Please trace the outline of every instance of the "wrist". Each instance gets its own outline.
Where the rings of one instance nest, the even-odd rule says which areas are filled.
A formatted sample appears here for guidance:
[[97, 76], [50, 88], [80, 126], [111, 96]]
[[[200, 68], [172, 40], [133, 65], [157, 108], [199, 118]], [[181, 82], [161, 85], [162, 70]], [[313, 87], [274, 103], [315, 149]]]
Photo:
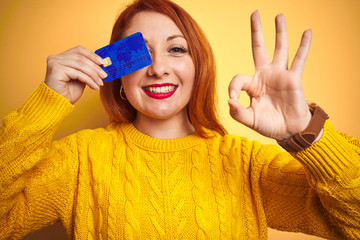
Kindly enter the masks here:
[[309, 109], [312, 115], [312, 116], [308, 125], [304, 130], [296, 134], [285, 140], [277, 141], [279, 145], [289, 152], [297, 152], [302, 150], [310, 146], [321, 138], [325, 121], [329, 118], [327, 114], [318, 106], [315, 104], [310, 104]]

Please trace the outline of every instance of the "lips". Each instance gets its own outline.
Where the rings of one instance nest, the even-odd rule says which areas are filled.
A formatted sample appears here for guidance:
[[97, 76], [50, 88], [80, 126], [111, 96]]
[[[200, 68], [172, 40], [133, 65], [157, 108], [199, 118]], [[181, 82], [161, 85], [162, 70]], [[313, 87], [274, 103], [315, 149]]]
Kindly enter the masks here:
[[144, 87], [142, 87], [143, 91], [150, 97], [156, 99], [163, 99], [171, 97], [175, 92], [176, 91], [178, 86], [173, 84], [167, 83], [163, 84], [158, 84], [148, 85]]

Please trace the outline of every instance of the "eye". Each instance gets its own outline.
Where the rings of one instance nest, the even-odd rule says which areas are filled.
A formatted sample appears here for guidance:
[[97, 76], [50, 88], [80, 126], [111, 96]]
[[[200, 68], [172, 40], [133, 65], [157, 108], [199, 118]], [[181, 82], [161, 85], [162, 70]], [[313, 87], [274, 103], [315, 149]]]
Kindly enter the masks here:
[[187, 53], [188, 51], [186, 48], [182, 47], [172, 47], [170, 50], [171, 53], [180, 54]]

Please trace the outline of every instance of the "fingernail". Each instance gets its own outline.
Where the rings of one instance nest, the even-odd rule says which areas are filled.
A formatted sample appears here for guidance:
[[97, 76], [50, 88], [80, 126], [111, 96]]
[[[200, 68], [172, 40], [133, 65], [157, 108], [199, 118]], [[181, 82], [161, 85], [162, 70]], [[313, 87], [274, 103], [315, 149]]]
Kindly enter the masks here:
[[230, 99], [237, 99], [237, 96], [235, 91], [233, 90], [231, 90], [230, 93]]
[[103, 78], [106, 78], [108, 76], [106, 72], [105, 71], [101, 69], [100, 74]]
[[104, 84], [103, 85], [103, 81], [100, 77], [99, 80], [100, 85], [99, 83], [99, 85], [103, 86]]
[[104, 60], [100, 57], [97, 57], [97, 58], [99, 62], [99, 63], [103, 65], [104, 64]]

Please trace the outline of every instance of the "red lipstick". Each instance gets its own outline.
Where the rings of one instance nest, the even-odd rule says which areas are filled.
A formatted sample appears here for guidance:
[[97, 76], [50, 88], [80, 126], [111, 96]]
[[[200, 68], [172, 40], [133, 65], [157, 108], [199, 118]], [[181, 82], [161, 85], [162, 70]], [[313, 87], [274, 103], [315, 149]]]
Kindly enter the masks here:
[[172, 84], [168, 83], [163, 83], [165, 84], [156, 84], [148, 85], [142, 88], [145, 93], [150, 97], [156, 99], [163, 99], [171, 97], [175, 92], [177, 89], [177, 85]]

